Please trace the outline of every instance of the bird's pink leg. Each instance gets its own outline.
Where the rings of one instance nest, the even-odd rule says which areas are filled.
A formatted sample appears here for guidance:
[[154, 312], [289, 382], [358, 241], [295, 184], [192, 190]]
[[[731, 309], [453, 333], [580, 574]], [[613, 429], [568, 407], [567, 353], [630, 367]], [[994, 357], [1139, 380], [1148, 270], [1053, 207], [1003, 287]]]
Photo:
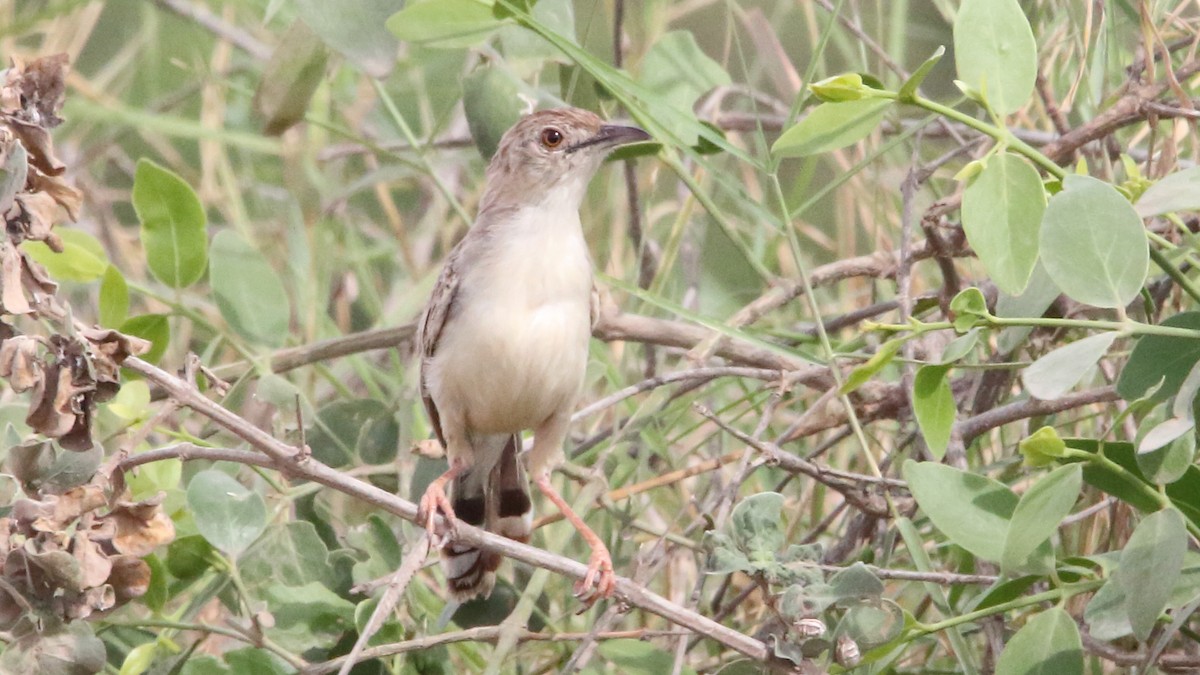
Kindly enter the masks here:
[[429, 484], [419, 501], [418, 507], [417, 520], [431, 535], [435, 532], [434, 527], [436, 514], [440, 511], [445, 519], [448, 531], [452, 533], [455, 528], [456, 516], [445, 490], [447, 484], [463, 473], [466, 468], [466, 463], [459, 459], [452, 460], [448, 470]]
[[575, 593], [585, 604], [589, 606], [601, 597], [608, 598], [614, 593], [616, 579], [610, 553], [601, 539], [571, 508], [550, 482], [548, 472], [542, 472], [535, 477], [534, 481], [543, 494], [559, 508], [563, 515], [576, 529], [588, 544], [592, 550], [586, 576], [575, 588]]

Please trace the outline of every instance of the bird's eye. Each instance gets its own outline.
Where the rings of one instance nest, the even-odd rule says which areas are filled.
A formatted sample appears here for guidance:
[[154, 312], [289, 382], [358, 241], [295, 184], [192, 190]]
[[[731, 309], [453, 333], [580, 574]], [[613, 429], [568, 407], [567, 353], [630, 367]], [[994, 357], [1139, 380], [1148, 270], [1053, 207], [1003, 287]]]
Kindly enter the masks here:
[[551, 149], [555, 148], [562, 144], [564, 137], [561, 131], [555, 128], [550, 127], [543, 130], [541, 134], [541, 141], [544, 147]]

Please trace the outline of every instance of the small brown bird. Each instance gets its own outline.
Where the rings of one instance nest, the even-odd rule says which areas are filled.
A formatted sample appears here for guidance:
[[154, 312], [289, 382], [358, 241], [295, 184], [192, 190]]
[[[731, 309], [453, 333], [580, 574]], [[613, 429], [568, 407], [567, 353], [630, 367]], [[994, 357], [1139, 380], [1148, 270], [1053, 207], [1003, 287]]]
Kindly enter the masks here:
[[[650, 139], [642, 129], [606, 124], [590, 111], [566, 108], [537, 112], [523, 118], [505, 134], [487, 170], [486, 187], [475, 224], [448, 257], [419, 324], [420, 388], [431, 423], [448, 456], [449, 470], [429, 485], [419, 503], [421, 521], [431, 532], [436, 512], [526, 543], [531, 535], [532, 509], [527, 478], [520, 454], [522, 430], [534, 430], [534, 442], [526, 463], [536, 485], [558, 507], [591, 547], [588, 573], [575, 592], [588, 603], [612, 593], [615, 581], [611, 557], [603, 542], [570, 507], [550, 482], [550, 471], [561, 459], [570, 417], [583, 388], [593, 316], [592, 269], [578, 212], [589, 182], [609, 151], [617, 146]], [[440, 550], [451, 597], [460, 601], [491, 592], [501, 557], [451, 540]]]

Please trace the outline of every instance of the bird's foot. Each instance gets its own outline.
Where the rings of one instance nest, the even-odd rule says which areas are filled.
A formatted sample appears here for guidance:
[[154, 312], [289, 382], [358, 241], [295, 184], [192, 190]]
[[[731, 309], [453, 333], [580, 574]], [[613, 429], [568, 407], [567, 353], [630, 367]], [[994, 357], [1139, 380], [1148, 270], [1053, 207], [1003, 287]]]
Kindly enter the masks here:
[[574, 595], [584, 603], [584, 610], [589, 609], [598, 599], [611, 597], [615, 589], [616, 578], [611, 557], [606, 547], [598, 540], [592, 550], [586, 575], [575, 587]]
[[[445, 491], [444, 482], [441, 477], [434, 481], [427, 487], [418, 504], [417, 522], [425, 528], [435, 547], [440, 547], [452, 539], [456, 532], [456, 516], [450, 501]], [[446, 527], [444, 531], [439, 533], [435, 528], [436, 515], [440, 512], [444, 519]]]

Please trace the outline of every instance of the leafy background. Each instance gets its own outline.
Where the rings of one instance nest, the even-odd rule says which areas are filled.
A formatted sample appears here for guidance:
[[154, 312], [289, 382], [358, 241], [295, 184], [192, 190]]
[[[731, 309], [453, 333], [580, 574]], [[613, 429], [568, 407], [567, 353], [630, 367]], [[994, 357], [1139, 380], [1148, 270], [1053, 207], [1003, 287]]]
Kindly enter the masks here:
[[[330, 673], [355, 660], [354, 673], [547, 672], [1091, 672], [1200, 669], [1192, 612], [1200, 605], [1200, 491], [1193, 403], [1200, 388], [1196, 269], [1198, 9], [1190, 2], [1028, 0], [743, 2], [447, 0], [45, 2], [0, 3], [0, 54], [14, 59], [0, 94], [0, 200], [9, 235], [0, 245], [5, 496], [0, 671], [59, 673]], [[410, 502], [444, 466], [415, 394], [411, 328], [445, 255], [471, 222], [488, 154], [522, 111], [568, 103], [636, 122], [659, 143], [625, 150], [593, 182], [583, 213], [606, 309], [592, 345], [588, 384], [559, 480], [615, 554], [619, 596], [581, 613], [570, 589], [587, 549], [551, 511], [529, 547], [513, 546], [491, 599], [449, 607]]]

